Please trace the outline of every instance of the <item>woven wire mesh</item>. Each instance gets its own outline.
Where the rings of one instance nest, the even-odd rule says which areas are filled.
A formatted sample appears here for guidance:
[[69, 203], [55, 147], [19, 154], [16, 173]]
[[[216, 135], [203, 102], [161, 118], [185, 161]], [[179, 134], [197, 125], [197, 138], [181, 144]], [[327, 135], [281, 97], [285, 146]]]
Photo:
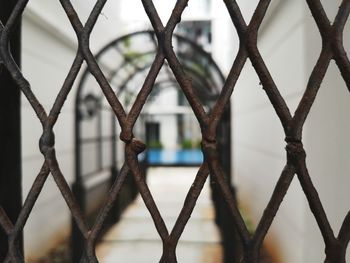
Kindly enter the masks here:
[[[141, 0], [158, 40], [158, 48], [156, 56], [135, 102], [127, 114], [98, 65], [90, 49], [89, 38], [100, 13], [107, 0], [98, 0], [84, 26], [69, 0], [59, 0], [69, 19], [78, 39], [79, 47], [70, 70], [49, 113], [45, 111], [31, 89], [30, 84], [24, 77], [14, 61], [9, 51], [9, 38], [16, 24], [26, 7], [28, 0], [19, 0], [11, 16], [5, 25], [0, 24], [0, 52], [2, 63], [7, 69], [33, 108], [42, 126], [43, 133], [40, 139], [40, 148], [45, 160], [34, 182], [16, 222], [11, 222], [3, 209], [0, 206], [0, 225], [8, 236], [9, 250], [5, 262], [25, 262], [17, 243], [18, 237], [22, 231], [47, 178], [51, 174], [62, 194], [80, 231], [86, 240], [86, 247], [82, 262], [98, 262], [95, 253], [95, 245], [105, 221], [129, 172], [133, 175], [145, 204], [150, 212], [159, 235], [163, 243], [163, 252], [160, 262], [176, 262], [176, 246], [189, 219], [209, 173], [216, 182], [232, 216], [232, 223], [238, 231], [244, 250], [242, 262], [258, 262], [260, 248], [294, 176], [298, 178], [320, 230], [325, 244], [326, 262], [345, 262], [345, 255], [350, 236], [350, 212], [345, 218], [338, 234], [334, 234], [322, 204], [308, 172], [305, 159], [306, 155], [302, 141], [302, 130], [331, 60], [335, 61], [348, 88], [350, 91], [350, 62], [347, 56], [342, 42], [344, 26], [350, 13], [350, 0], [343, 0], [333, 23], [328, 19], [320, 0], [306, 0], [322, 37], [322, 51], [312, 72], [304, 94], [293, 116], [260, 55], [257, 45], [258, 31], [271, 1], [267, 0], [260, 0], [250, 22], [246, 23], [235, 0], [224, 0], [240, 40], [238, 53], [218, 99], [212, 110], [207, 114], [193, 91], [191, 79], [185, 73], [172, 47], [172, 35], [189, 0], [178, 0], [167, 23], [163, 25], [152, 0]], [[250, 234], [237, 207], [235, 200], [225, 179], [223, 170], [219, 162], [216, 131], [226, 105], [228, 104], [238, 78], [248, 58], [251, 62], [284, 129], [286, 143], [287, 161], [268, 204], [254, 233]], [[120, 137], [125, 144], [125, 162], [93, 227], [89, 229], [86, 222], [61, 170], [55, 152], [54, 128], [60, 112], [84, 61], [95, 78], [109, 103], [122, 129]], [[145, 149], [145, 144], [133, 136], [133, 128], [148, 97], [152, 90], [156, 77], [166, 60], [187, 99], [201, 127], [204, 161], [198, 172], [173, 229], [169, 231], [166, 226], [140, 169], [137, 156]]]

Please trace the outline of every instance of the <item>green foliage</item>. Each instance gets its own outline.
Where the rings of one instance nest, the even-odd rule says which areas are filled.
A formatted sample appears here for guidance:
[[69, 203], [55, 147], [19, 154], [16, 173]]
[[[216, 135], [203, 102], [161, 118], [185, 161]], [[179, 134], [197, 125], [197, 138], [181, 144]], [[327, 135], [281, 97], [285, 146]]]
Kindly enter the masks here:
[[190, 66], [192, 66], [192, 69], [198, 73], [203, 76], [208, 76], [209, 72], [207, 68], [203, 65], [199, 63], [194, 63]]
[[181, 145], [182, 149], [191, 149], [193, 148], [192, 143], [192, 141], [188, 139], [186, 139], [182, 141]]
[[181, 148], [184, 149], [200, 149], [201, 147], [201, 141], [200, 139], [194, 142], [191, 141], [193, 140], [188, 139], [184, 139], [181, 144]]
[[253, 234], [255, 231], [255, 226], [252, 221], [248, 218], [247, 217], [243, 217], [243, 219], [247, 228], [249, 232], [249, 233]]
[[128, 35], [128, 37], [125, 37], [122, 41], [124, 45], [126, 48], [130, 48], [131, 44], [131, 39]]
[[139, 52], [131, 51], [132, 50], [128, 51], [125, 53], [124, 54], [126, 60], [128, 61], [133, 60], [138, 58], [143, 59], [141, 58], [143, 54]]
[[159, 141], [151, 141], [147, 143], [147, 148], [150, 149], [162, 149], [163, 147], [162, 143]]

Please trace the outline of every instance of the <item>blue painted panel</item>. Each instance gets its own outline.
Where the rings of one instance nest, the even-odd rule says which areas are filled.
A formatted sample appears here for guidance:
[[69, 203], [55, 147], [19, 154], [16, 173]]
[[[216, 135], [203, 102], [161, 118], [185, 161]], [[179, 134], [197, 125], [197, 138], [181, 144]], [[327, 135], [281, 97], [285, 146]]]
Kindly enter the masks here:
[[148, 150], [147, 155], [147, 160], [150, 165], [200, 165], [203, 161], [203, 155], [201, 151], [201, 150], [196, 149], [186, 150], [159, 150], [151, 149], [153, 150]]

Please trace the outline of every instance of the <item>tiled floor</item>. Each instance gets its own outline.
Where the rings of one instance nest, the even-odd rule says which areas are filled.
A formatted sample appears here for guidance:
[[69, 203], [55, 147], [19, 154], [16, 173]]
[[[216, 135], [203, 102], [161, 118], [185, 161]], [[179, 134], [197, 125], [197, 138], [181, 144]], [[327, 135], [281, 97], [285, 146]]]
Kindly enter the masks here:
[[[129, 207], [120, 222], [107, 233], [102, 242], [97, 248], [97, 252], [100, 262], [107, 263], [154, 263], [159, 262], [162, 250], [162, 244], [149, 214], [140, 196], [134, 204]], [[213, 220], [213, 211], [208, 184], [207, 183], [200, 197], [190, 220], [186, 227], [178, 245], [177, 254], [178, 263], [217, 263], [222, 262], [220, 239], [217, 229]], [[150, 168], [148, 174], [148, 184], [150, 189], [167, 226], [170, 231], [173, 226], [182, 206], [186, 195], [194, 179], [195, 174], [198, 169], [194, 168]]]

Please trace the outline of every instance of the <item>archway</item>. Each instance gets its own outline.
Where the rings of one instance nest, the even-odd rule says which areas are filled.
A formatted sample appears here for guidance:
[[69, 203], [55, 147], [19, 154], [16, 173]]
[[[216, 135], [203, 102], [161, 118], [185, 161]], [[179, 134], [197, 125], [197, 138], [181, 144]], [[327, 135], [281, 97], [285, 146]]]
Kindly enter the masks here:
[[[123, 145], [119, 139], [120, 128], [114, 114], [101, 90], [89, 70], [85, 69], [80, 80], [75, 103], [76, 172], [75, 182], [73, 186], [73, 191], [85, 215], [93, 220], [107, 194], [106, 193], [115, 179], [124, 160]], [[157, 41], [153, 31], [140, 31], [119, 38], [109, 43], [97, 53], [95, 57], [99, 65], [127, 112], [136, 98], [157, 51]], [[195, 118], [186, 111], [190, 109], [184, 96], [167, 64], [165, 63], [158, 76], [153, 89], [146, 106], [143, 110], [134, 129], [134, 134], [145, 141], [149, 148], [157, 148], [151, 143], [157, 143], [158, 139], [154, 137], [161, 121], [155, 122], [153, 116], [157, 111], [157, 97], [167, 93], [167, 104], [173, 107], [167, 118], [171, 115], [172, 127], [176, 129], [178, 137], [174, 141], [178, 144], [189, 139], [194, 143], [194, 134], [186, 135], [184, 124], [186, 118]], [[204, 106], [206, 111], [210, 111], [218, 97], [224, 84], [224, 76], [210, 55], [195, 43], [179, 35], [173, 35], [173, 42], [174, 49], [185, 71], [192, 79], [194, 91]], [[218, 130], [221, 161], [228, 180], [230, 180], [231, 171], [230, 162], [231, 158], [230, 127], [230, 107], [227, 108]], [[132, 177], [128, 175], [128, 180], [125, 182], [108, 224], [110, 225], [117, 222], [124, 208], [134, 199], [138, 192]], [[83, 244], [79, 231], [75, 231], [75, 227], [73, 223], [73, 261], [80, 258]], [[222, 225], [223, 202], [213, 188], [213, 198], [217, 214], [217, 222]], [[140, 161], [145, 173], [148, 165], [161, 165], [152, 163], [146, 152]], [[199, 164], [197, 159], [194, 165]]]

